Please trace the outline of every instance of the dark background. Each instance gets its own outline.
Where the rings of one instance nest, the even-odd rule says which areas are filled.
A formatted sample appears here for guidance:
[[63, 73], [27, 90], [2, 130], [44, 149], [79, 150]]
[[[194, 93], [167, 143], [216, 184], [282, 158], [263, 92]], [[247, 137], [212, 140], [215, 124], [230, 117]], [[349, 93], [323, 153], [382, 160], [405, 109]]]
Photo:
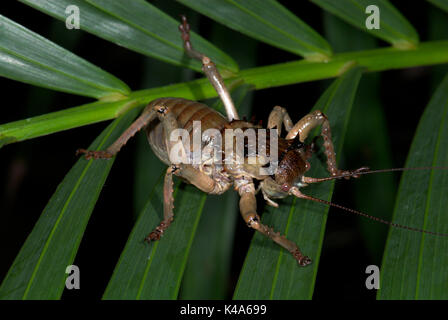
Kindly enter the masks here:
[[[108, 124], [100, 123], [5, 146], [0, 152], [0, 253], [0, 280], [4, 277], [25, 240], [58, 185], [76, 161], [74, 150], [87, 146]], [[134, 223], [132, 211], [134, 170], [133, 151], [137, 145], [131, 141], [117, 159], [90, 220], [75, 263], [89, 265], [88, 271], [83, 273], [84, 290], [80, 293], [65, 293], [64, 298], [100, 298]], [[314, 295], [315, 299], [343, 298], [354, 299], [374, 299], [376, 293], [365, 289], [365, 267], [370, 264], [380, 264], [382, 257], [371, 251], [366, 244], [358, 218], [330, 209], [325, 241]], [[53, 41], [123, 80], [133, 91], [167, 83], [148, 82], [142, 72], [146, 59], [152, 59], [115, 45], [88, 33], [80, 31], [67, 31], [63, 23], [18, 2], [10, 0], [1, 2], [0, 14]], [[446, 67], [420, 67], [412, 69], [389, 71], [367, 76], [377, 81], [381, 108], [386, 120], [385, 134], [388, 138], [389, 162], [392, 166], [403, 166], [419, 119]], [[2, 99], [1, 124], [88, 103], [92, 99], [50, 91], [0, 77]], [[296, 111], [298, 100], [305, 109], [300, 113], [290, 111], [295, 122], [310, 109], [328, 85], [328, 80], [261, 90], [253, 93], [252, 113], [247, 115], [266, 121], [270, 110], [276, 104]], [[392, 1], [417, 30], [422, 42], [437, 37], [441, 30], [433, 30], [434, 19], [447, 19], [446, 15], [433, 8], [425, 1]], [[327, 39], [322, 10], [313, 4], [305, 1], [279, 1]], [[237, 279], [253, 232], [238, 218], [235, 242], [240, 244], [233, 251], [229, 297]], [[341, 167], [354, 168], [370, 164], [368, 156], [377, 151], [362, 152], [372, 143], [367, 140], [352, 143], [348, 137]], [[296, 60], [297, 56], [261, 43], [255, 43], [256, 66]], [[357, 182], [339, 182], [332, 200], [357, 209]], [[215, 22], [201, 15], [194, 30], [207, 39]], [[190, 11], [179, 4], [169, 3], [169, 14], [174, 17]], [[226, 34], [248, 42], [253, 41], [230, 30]], [[367, 35], [367, 42], [377, 46], [387, 46], [382, 41], [377, 42]], [[363, 121], [362, 110], [352, 121]], [[393, 177], [394, 185], [392, 191], [397, 186], [399, 175]], [[228, 53], [225, 44], [214, 43]], [[89, 264], [88, 260], [101, 261], [101, 264]], [[377, 227], [384, 235], [388, 228]], [[243, 69], [246, 62], [236, 60]], [[377, 243], [380, 247], [384, 245], [384, 238]], [[387, 215], [393, 211], [391, 203]], [[166, 65], [166, 69], [176, 68]]]

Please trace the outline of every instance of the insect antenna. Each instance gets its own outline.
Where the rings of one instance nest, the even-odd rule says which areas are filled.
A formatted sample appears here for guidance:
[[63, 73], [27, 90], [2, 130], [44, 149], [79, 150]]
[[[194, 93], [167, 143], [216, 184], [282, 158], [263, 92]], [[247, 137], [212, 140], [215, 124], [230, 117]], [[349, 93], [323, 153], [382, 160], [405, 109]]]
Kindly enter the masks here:
[[438, 236], [448, 237], [448, 234], [429, 231], [422, 229], [407, 226], [396, 223], [379, 218], [359, 211], [336, 204], [332, 202], [317, 198], [301, 193], [298, 189], [294, 188], [292, 191], [292, 194], [299, 198], [313, 201], [321, 203], [341, 209], [353, 214], [359, 215], [383, 224], [392, 226], [398, 228], [405, 229], [422, 233]]
[[429, 170], [433, 169], [444, 170], [448, 170], [448, 167], [444, 166], [434, 167], [421, 167], [399, 168], [384, 169], [374, 170], [370, 170], [369, 168], [365, 167], [352, 171], [348, 171], [340, 175], [330, 176], [332, 177], [317, 178], [305, 177], [304, 182], [307, 183], [314, 183], [327, 181], [335, 179], [355, 177], [356, 178], [361, 175], [377, 173], [395, 172], [400, 171], [406, 171]]

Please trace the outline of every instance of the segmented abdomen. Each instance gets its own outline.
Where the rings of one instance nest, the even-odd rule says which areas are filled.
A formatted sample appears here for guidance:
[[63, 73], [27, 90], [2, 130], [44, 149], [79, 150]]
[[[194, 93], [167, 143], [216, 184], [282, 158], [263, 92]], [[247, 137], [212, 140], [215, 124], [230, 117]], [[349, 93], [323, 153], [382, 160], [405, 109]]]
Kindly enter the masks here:
[[[225, 117], [216, 111], [210, 108], [206, 105], [198, 102], [180, 98], [160, 98], [153, 101], [148, 106], [152, 108], [156, 105], [163, 105], [169, 108], [175, 115], [179, 126], [177, 127], [187, 130], [190, 135], [190, 145], [192, 145], [193, 137], [193, 121], [200, 121], [201, 125], [201, 131], [204, 132], [205, 130], [213, 128], [221, 131], [228, 122]], [[158, 119], [156, 119], [147, 126], [146, 131], [149, 143], [154, 152], [160, 160], [169, 165], [170, 163], [165, 142], [165, 133], [163, 127]]]

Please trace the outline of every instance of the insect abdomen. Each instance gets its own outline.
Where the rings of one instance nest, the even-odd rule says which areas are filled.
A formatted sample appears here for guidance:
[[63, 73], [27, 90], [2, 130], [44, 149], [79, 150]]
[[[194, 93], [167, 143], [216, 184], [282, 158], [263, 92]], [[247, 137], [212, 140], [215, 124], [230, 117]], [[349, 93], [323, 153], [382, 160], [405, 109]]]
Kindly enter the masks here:
[[[180, 98], [160, 98], [151, 102], [148, 107], [152, 107], [156, 105], [164, 105], [170, 109], [175, 115], [179, 126], [179, 128], [187, 130], [190, 135], [190, 145], [192, 148], [193, 134], [193, 121], [200, 121], [201, 127], [201, 132], [213, 128], [221, 131], [228, 122], [225, 117], [216, 111], [210, 108], [206, 105], [198, 102]], [[170, 164], [165, 141], [165, 133], [163, 127], [158, 119], [156, 119], [147, 126], [146, 130], [148, 141], [153, 151], [159, 159], [168, 165]]]

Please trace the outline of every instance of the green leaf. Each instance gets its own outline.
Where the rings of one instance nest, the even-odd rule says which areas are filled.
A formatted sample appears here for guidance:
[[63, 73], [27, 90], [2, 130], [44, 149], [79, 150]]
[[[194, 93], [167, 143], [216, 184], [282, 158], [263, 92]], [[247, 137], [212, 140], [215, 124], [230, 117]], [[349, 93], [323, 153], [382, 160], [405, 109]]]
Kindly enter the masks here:
[[447, 12], [448, 12], [448, 0], [427, 0], [427, 1], [440, 8]]
[[138, 103], [128, 99], [112, 102], [105, 102], [99, 101], [68, 109], [42, 115], [17, 121], [2, 125], [0, 125], [0, 147], [7, 144], [25, 140], [61, 131], [104, 120], [108, 118], [111, 119], [117, 117], [129, 108], [136, 107]]
[[[144, 0], [120, 1], [91, 0], [87, 1], [77, 0], [19, 0], [22, 2], [65, 22], [69, 14], [65, 13], [66, 8], [71, 5], [78, 6], [80, 13], [80, 25], [81, 29], [134, 51], [172, 64], [184, 66], [200, 71], [202, 67], [198, 61], [188, 58], [185, 54], [180, 34], [178, 30], [179, 20], [174, 19]], [[195, 49], [208, 55], [219, 67], [234, 72], [238, 71], [237, 65], [231, 58], [195, 33], [191, 31], [191, 40]]]
[[[448, 299], [447, 283], [448, 275], [448, 238], [395, 228], [390, 228], [381, 269], [381, 288], [377, 295], [378, 299]], [[448, 170], [432, 170], [403, 172], [396, 201], [393, 219], [393, 223], [440, 233], [448, 234], [448, 199], [447, 195], [448, 175]], [[406, 167], [437, 166], [448, 166], [448, 74], [434, 94], [421, 118], [406, 161]]]
[[[344, 158], [347, 168], [354, 168], [375, 163], [376, 167], [370, 169], [390, 168], [395, 167], [391, 158], [390, 137], [385, 116], [380, 97], [380, 75], [371, 73], [363, 75], [363, 80], [359, 85], [347, 133], [344, 148], [345, 154], [352, 156]], [[356, 181], [356, 186], [353, 191], [356, 199], [355, 208], [386, 220], [390, 220], [392, 215], [395, 196], [398, 187], [393, 174], [375, 174]], [[365, 33], [351, 26], [329, 13], [325, 13], [324, 17], [325, 33], [329, 41], [333, 45], [335, 52], [357, 50], [376, 47], [377, 40]], [[383, 254], [388, 229], [382, 224], [372, 224], [370, 220], [359, 217], [360, 230], [373, 263], [379, 265]]]
[[[273, 227], [275, 231], [280, 231], [289, 239], [297, 243], [304, 253], [312, 258], [313, 263], [306, 267], [299, 267], [293, 257], [272, 241], [259, 233], [255, 234], [248, 252], [234, 295], [234, 299], [308, 299], [312, 297], [324, 234], [328, 210], [327, 206], [317, 203], [300, 199], [294, 199], [290, 196], [279, 203], [279, 208], [268, 207], [262, 218], [263, 223]], [[314, 108], [323, 111], [329, 118], [331, 125], [336, 154], [340, 156], [345, 133], [347, 129], [350, 113], [358, 84], [362, 73], [362, 68], [356, 67], [349, 70], [332, 84], [319, 99]], [[307, 186], [300, 191], [324, 200], [331, 200], [334, 181]], [[310, 170], [307, 175], [314, 177], [328, 176], [325, 164], [313, 157]]]
[[[324, 9], [330, 12], [354, 26], [392, 44], [396, 48], [415, 48], [419, 42], [419, 38], [417, 33], [413, 27], [406, 19], [389, 1], [385, 0], [310, 0]], [[380, 29], [367, 29], [366, 24], [367, 18], [373, 13], [366, 13], [366, 8], [372, 4], [378, 7], [379, 11]]]
[[208, 196], [198, 228], [194, 239], [182, 282], [179, 299], [186, 300], [199, 300], [204, 299], [208, 300], [225, 299], [228, 294], [228, 286], [230, 279], [231, 257], [232, 257], [235, 231], [235, 224], [239, 218], [237, 206], [238, 200], [237, 193], [230, 191], [218, 196]]
[[161, 240], [153, 242], [149, 245], [143, 242], [144, 238], [159, 224], [163, 217], [163, 177], [161, 177], [151, 194], [144, 209], [140, 214], [127, 242], [104, 294], [103, 299], [176, 299], [190, 249], [206, 198], [206, 194], [191, 185], [182, 185], [176, 184], [174, 195], [175, 200], [174, 221], [164, 234]]
[[243, 1], [233, 0], [177, 0], [181, 3], [235, 30], [254, 38], [285, 50], [305, 57], [311, 60], [324, 60], [332, 54], [330, 46], [320, 35], [278, 2], [273, 0], [247, 0]]
[[[59, 299], [64, 289], [67, 275], [66, 268], [73, 262], [86, 226], [104, 183], [113, 164], [114, 160], [87, 160], [80, 158], [61, 183], [50, 200], [12, 265], [0, 288], [0, 299]], [[89, 149], [99, 150], [108, 146], [126, 129], [137, 114], [136, 111], [130, 112], [111, 123], [91, 145]]]
[[51, 89], [97, 98], [108, 96], [112, 94], [121, 94], [125, 95], [129, 93], [129, 89], [123, 82], [106, 72], [46, 39], [7, 18], [0, 15], [0, 75], [15, 80]]
[[[442, 11], [435, 7], [429, 7], [428, 18], [428, 29], [427, 34], [428, 40], [439, 40], [448, 39], [448, 25], [447, 12]], [[448, 72], [448, 64], [445, 64], [432, 68], [431, 69], [431, 79], [430, 88], [433, 92], [438, 87]]]
[[[448, 63], [448, 41], [435, 41], [431, 42], [421, 43], [417, 49], [404, 51], [394, 48], [385, 48], [337, 54], [330, 61], [320, 63], [303, 60], [253, 68], [243, 70], [235, 77], [227, 79], [225, 83], [230, 88], [243, 82], [254, 86], [255, 90], [340, 76], [342, 72], [355, 63], [366, 68], [366, 71], [378, 71], [444, 63]], [[154, 88], [135, 91], [130, 94], [128, 99], [124, 99], [117, 102], [98, 102], [31, 118], [0, 125], [0, 146], [35, 137], [68, 129], [75, 127], [112, 119], [118, 116], [130, 108], [148, 103], [153, 100], [160, 97], [181, 97], [193, 100], [201, 100], [217, 96], [216, 92], [206, 77], [192, 81]], [[43, 128], [39, 128], [40, 124], [31, 130], [36, 132], [30, 136], [26, 135], [28, 123], [32, 125], [41, 121]], [[72, 119], [66, 122], [62, 119], [70, 119], [70, 114], [76, 114], [77, 120]], [[60, 119], [55, 127], [50, 122]], [[97, 110], [89, 107], [96, 106]], [[75, 125], [72, 120], [76, 121]]]

